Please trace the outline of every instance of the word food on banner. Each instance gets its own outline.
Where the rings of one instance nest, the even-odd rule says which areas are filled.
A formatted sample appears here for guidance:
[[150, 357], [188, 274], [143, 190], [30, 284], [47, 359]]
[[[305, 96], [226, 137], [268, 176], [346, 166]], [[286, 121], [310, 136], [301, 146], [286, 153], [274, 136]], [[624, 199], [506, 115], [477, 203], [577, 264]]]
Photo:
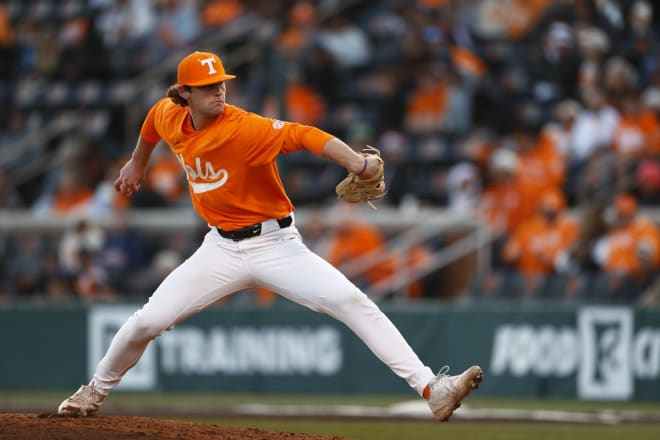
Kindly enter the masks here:
[[633, 310], [625, 307], [585, 307], [578, 311], [577, 326], [544, 324], [536, 325], [529, 323], [499, 325], [496, 329], [493, 344], [490, 373], [495, 376], [508, 374], [514, 377], [564, 378], [577, 375], [577, 390], [579, 398], [592, 399], [629, 399], [634, 395], [634, 379], [652, 380], [660, 377], [660, 327], [644, 327], [635, 331]]

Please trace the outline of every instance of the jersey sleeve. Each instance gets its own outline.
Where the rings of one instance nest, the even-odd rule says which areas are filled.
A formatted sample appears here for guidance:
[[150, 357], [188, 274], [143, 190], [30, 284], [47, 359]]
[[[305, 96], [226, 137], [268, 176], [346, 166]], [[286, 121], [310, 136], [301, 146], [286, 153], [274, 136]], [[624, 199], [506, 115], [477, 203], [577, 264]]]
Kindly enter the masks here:
[[156, 118], [156, 114], [158, 110], [161, 106], [163, 101], [161, 100], [153, 106], [149, 111], [142, 125], [140, 132], [140, 137], [147, 142], [152, 143], [156, 143], [161, 140], [161, 135], [158, 133], [155, 122]]
[[250, 164], [256, 166], [271, 162], [279, 155], [304, 150], [321, 155], [325, 144], [334, 136], [318, 128], [297, 123], [266, 118], [249, 112], [244, 121], [250, 128], [242, 132], [251, 137], [247, 139], [243, 139], [246, 150], [246, 156]]

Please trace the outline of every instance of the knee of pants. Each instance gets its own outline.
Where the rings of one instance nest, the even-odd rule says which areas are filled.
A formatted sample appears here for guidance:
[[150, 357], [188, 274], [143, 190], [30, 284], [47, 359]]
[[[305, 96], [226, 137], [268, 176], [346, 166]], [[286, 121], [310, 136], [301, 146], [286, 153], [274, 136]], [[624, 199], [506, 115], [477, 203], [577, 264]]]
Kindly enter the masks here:
[[138, 313], [131, 318], [132, 322], [130, 327], [131, 331], [131, 339], [141, 341], [154, 339], [160, 335], [169, 326], [162, 319], [154, 318]]

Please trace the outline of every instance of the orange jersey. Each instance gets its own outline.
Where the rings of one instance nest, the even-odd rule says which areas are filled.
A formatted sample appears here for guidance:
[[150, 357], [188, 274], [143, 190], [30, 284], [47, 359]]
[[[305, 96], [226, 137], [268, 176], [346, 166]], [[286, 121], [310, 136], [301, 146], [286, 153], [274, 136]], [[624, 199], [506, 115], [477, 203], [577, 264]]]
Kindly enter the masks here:
[[483, 219], [489, 226], [492, 232], [497, 236], [504, 234], [511, 234], [516, 227], [524, 220], [533, 215], [535, 208], [535, 198], [537, 194], [519, 182], [519, 181], [508, 183], [497, 183], [486, 187], [478, 206], [478, 211]]
[[565, 177], [565, 160], [562, 156], [554, 140], [547, 132], [539, 137], [537, 145], [532, 149], [519, 153], [519, 157], [520, 163], [518, 175], [521, 185], [527, 186], [534, 192], [538, 194], [548, 189], [561, 187]]
[[651, 267], [658, 268], [660, 264], [660, 233], [657, 226], [649, 220], [642, 217], [635, 220], [630, 224], [615, 229], [608, 233], [604, 242], [605, 246], [598, 250], [597, 259], [601, 261], [604, 270], [611, 272], [619, 272], [631, 275], [640, 274], [641, 268], [638, 253], [639, 247], [642, 246], [646, 249]]
[[[379, 250], [383, 251], [384, 242], [384, 238], [378, 229], [371, 225], [353, 222], [345, 227], [341, 232], [334, 235], [330, 243], [327, 260], [336, 267], [339, 267], [353, 259], [357, 258], [363, 255]], [[395, 259], [389, 258], [384, 261], [369, 269], [364, 274], [371, 284], [376, 283], [392, 275], [395, 269]]]
[[334, 136], [314, 127], [266, 118], [231, 105], [226, 104], [223, 113], [209, 126], [196, 132], [192, 127], [188, 109], [175, 104], [165, 97], [152, 107], [143, 124], [140, 135], [146, 142], [155, 143], [162, 139], [167, 143], [185, 170], [194, 208], [209, 225], [219, 227], [225, 230], [234, 230], [272, 218], [282, 218], [292, 212], [294, 208], [283, 187], [276, 164], [276, 157], [280, 154], [303, 150], [309, 150], [321, 156], [324, 145]]
[[614, 134], [613, 144], [616, 152], [622, 155], [638, 157], [643, 156], [651, 156], [660, 152], [660, 123], [654, 113], [650, 111], [643, 111], [636, 115], [622, 115]]
[[449, 88], [442, 83], [438, 83], [429, 87], [419, 87], [414, 90], [409, 102], [406, 112], [410, 117], [423, 116], [441, 117], [446, 113], [449, 95]]
[[525, 274], [550, 274], [554, 269], [554, 262], [558, 255], [572, 246], [577, 241], [579, 229], [577, 223], [569, 217], [561, 215], [554, 224], [548, 223], [542, 216], [537, 215], [520, 224], [503, 249], [503, 256], [505, 260], [516, 261], [516, 267]]

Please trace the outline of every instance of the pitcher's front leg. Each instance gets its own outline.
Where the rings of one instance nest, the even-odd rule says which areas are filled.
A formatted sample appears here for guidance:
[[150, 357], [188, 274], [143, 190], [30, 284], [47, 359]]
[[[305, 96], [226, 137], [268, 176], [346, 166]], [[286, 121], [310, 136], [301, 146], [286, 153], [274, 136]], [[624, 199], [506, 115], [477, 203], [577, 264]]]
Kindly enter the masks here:
[[324, 312], [347, 325], [371, 350], [384, 363], [397, 375], [402, 378], [422, 396], [425, 387], [435, 376], [430, 368], [424, 365], [401, 334], [379, 307], [332, 265], [308, 249], [294, 232], [288, 235], [278, 244], [271, 247], [268, 252], [263, 252], [250, 258], [256, 279], [260, 284], [297, 303], [316, 311]]

